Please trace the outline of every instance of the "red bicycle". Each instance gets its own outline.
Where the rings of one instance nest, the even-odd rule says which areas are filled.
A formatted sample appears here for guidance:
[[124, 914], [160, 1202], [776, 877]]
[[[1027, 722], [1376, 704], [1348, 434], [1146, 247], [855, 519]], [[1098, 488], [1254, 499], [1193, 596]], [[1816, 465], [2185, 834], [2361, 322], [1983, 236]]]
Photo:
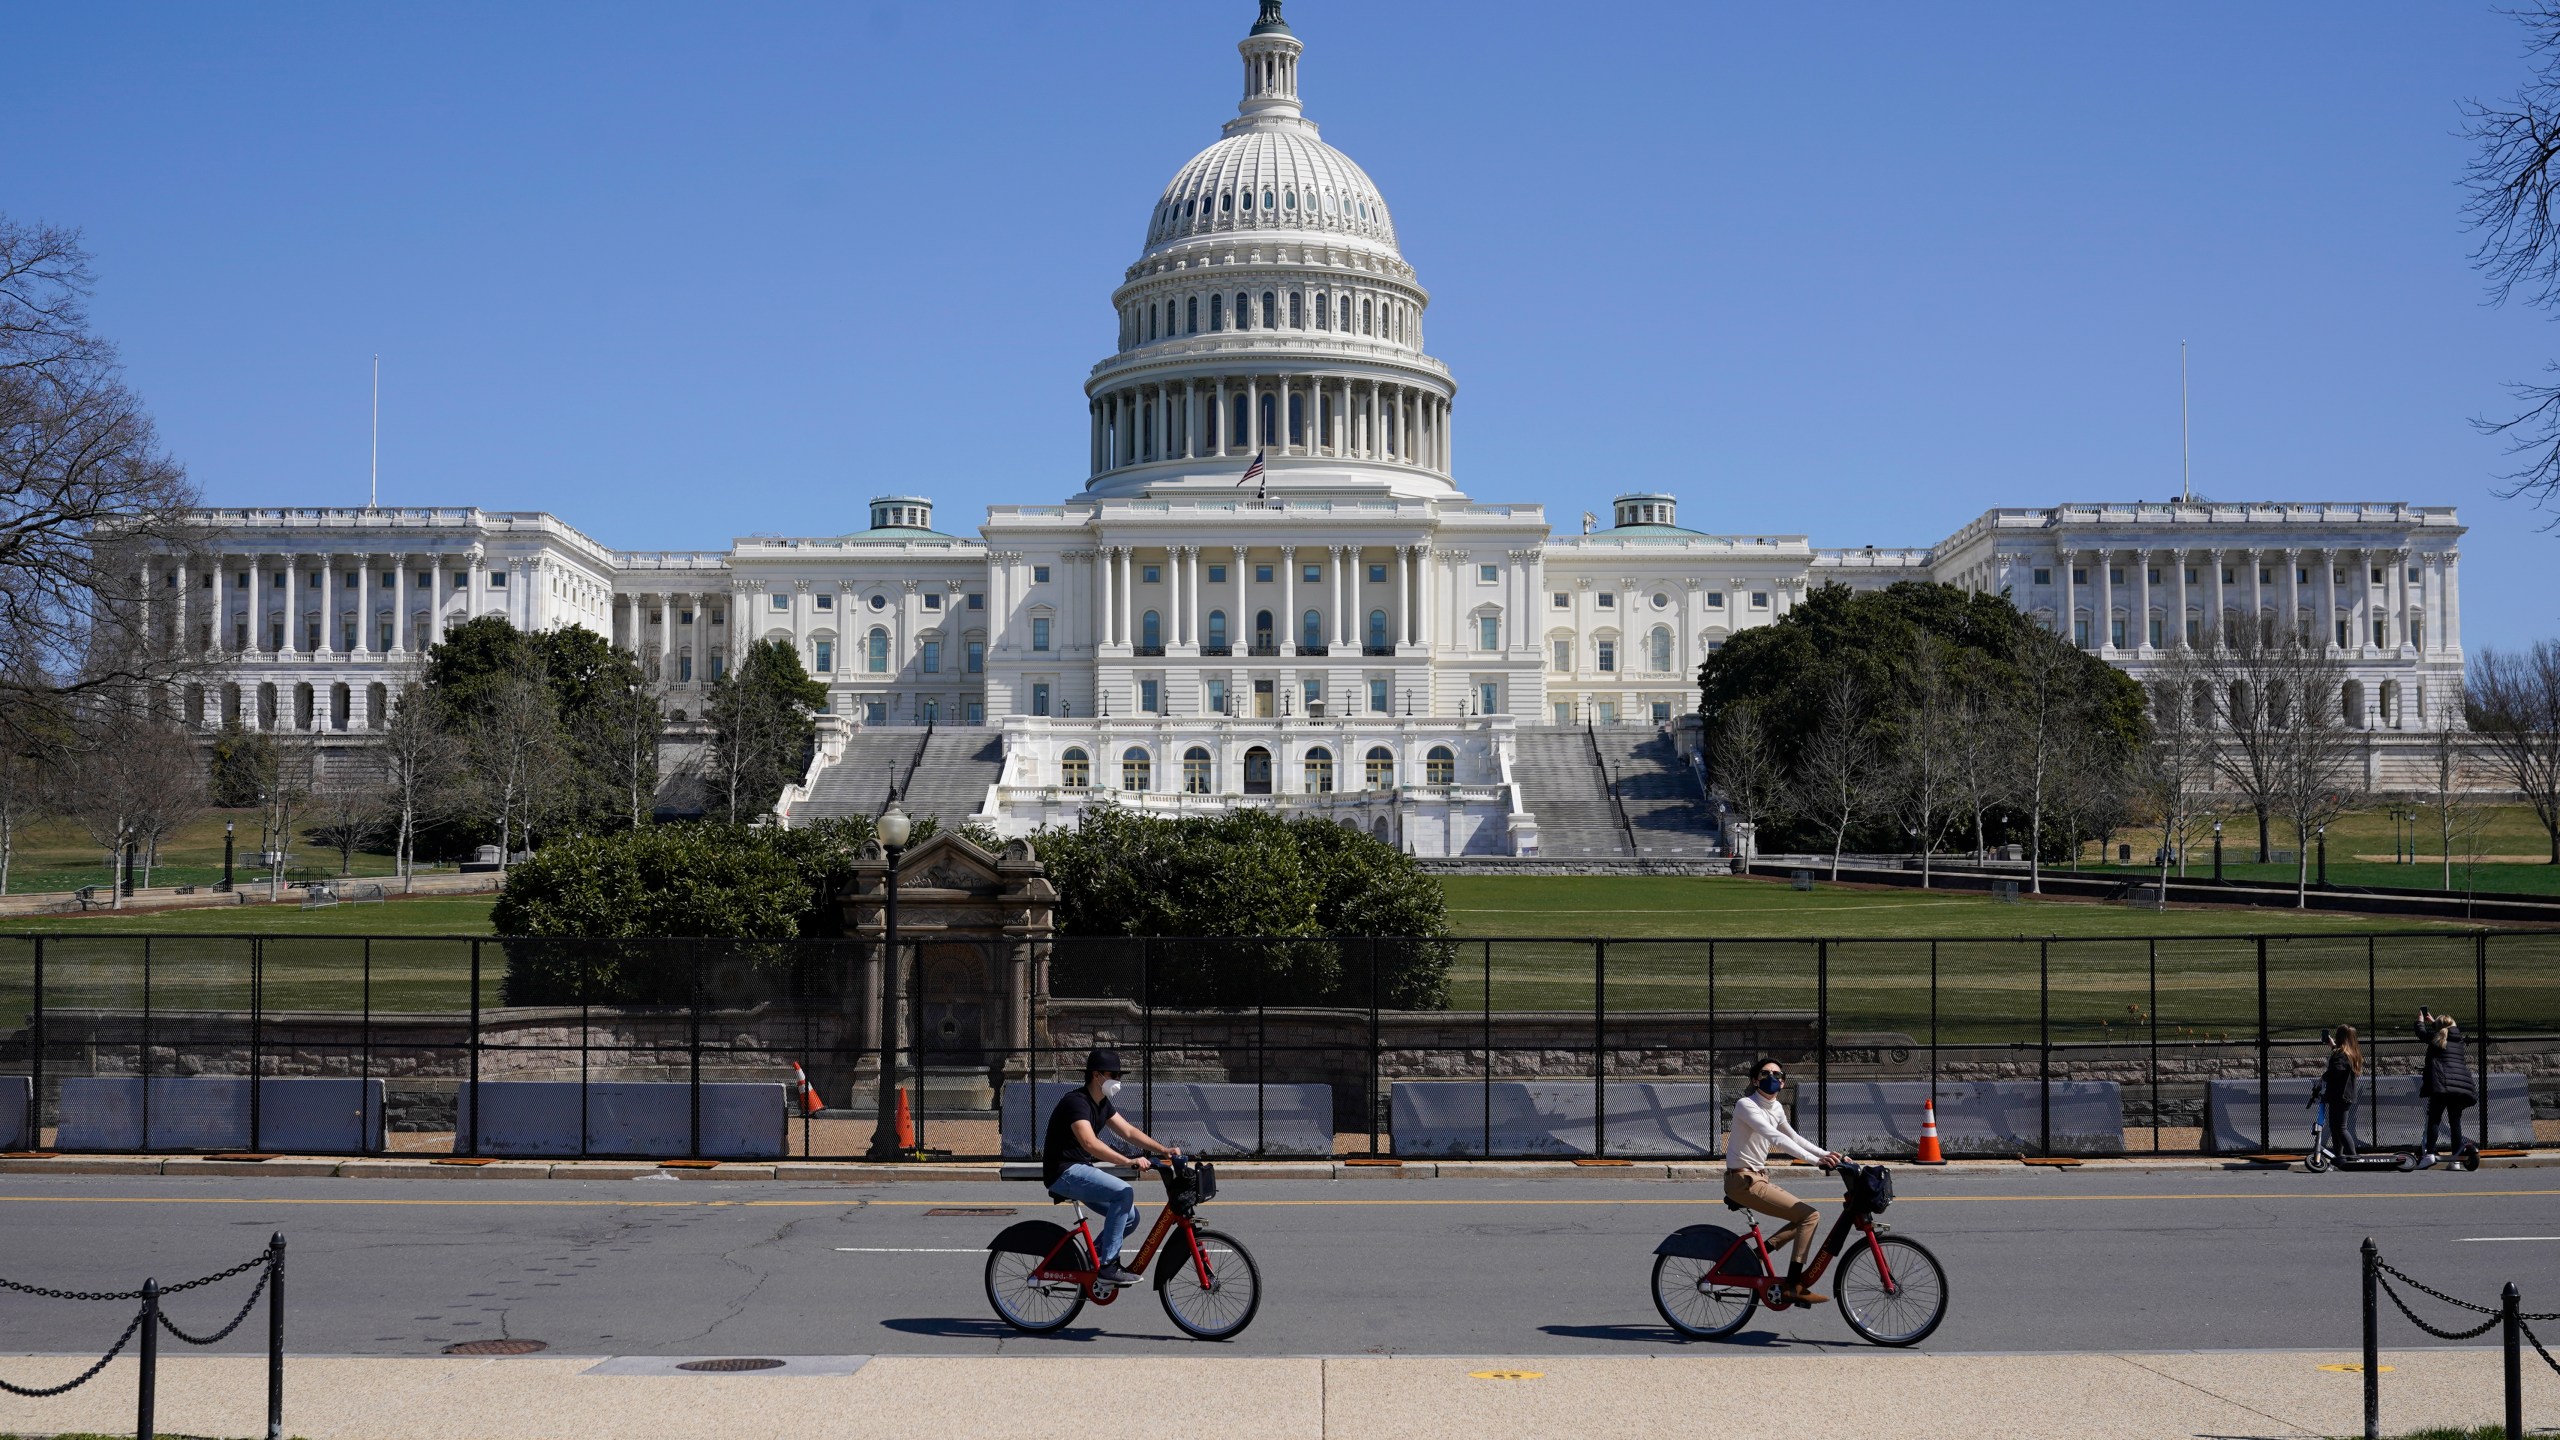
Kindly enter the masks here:
[[[1259, 1269], [1245, 1248], [1230, 1235], [1196, 1225], [1195, 1210], [1218, 1193], [1214, 1165], [1176, 1157], [1157, 1166], [1166, 1187], [1166, 1203], [1134, 1259], [1123, 1259], [1127, 1270], [1149, 1273], [1165, 1312], [1177, 1327], [1198, 1340], [1224, 1340], [1241, 1332], [1257, 1314], [1260, 1295]], [[1095, 1247], [1083, 1206], [1051, 1191], [1052, 1202], [1076, 1205], [1076, 1224], [1070, 1229], [1045, 1220], [1017, 1222], [991, 1241], [984, 1279], [987, 1296], [999, 1319], [1026, 1333], [1051, 1333], [1071, 1323], [1086, 1302], [1111, 1304], [1121, 1287], [1100, 1279]]]
[[[1818, 1250], [1806, 1277], [1808, 1286], [1826, 1272], [1851, 1234], [1857, 1235], [1833, 1278], [1837, 1307], [1851, 1329], [1870, 1343], [1909, 1347], [1928, 1337], [1944, 1318], [1949, 1297], [1944, 1270], [1934, 1255], [1919, 1242], [1894, 1234], [1873, 1219], [1892, 1203], [1891, 1173], [1883, 1166], [1840, 1166], [1845, 1190], [1843, 1211]], [[1651, 1288], [1658, 1313], [1684, 1339], [1720, 1339], [1736, 1334], [1764, 1302], [1775, 1312], [1790, 1308], [1755, 1215], [1745, 1236], [1716, 1225], [1692, 1225], [1675, 1232], [1657, 1247]]]

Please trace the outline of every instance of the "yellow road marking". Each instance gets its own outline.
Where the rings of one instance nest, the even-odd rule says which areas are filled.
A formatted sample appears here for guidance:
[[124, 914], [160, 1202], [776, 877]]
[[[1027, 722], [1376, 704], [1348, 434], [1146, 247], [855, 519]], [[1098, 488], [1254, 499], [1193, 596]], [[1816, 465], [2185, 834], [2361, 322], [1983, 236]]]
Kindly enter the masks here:
[[[728, 1200], [431, 1199], [336, 1197], [272, 1197], [0, 1195], [0, 1204], [305, 1206], [467, 1208], [923, 1208], [955, 1204], [953, 1199], [878, 1199], [864, 1198]], [[2519, 1189], [2515, 1190], [2335, 1191], [2289, 1194], [2239, 1192], [2089, 1193], [1896, 1197], [1899, 1205], [1946, 1203], [2065, 1203], [2238, 1200], [2258, 1202], [2560, 1197], [2560, 1189]], [[1347, 1198], [1219, 1200], [1218, 1208], [1373, 1208], [1595, 1206], [1703, 1207], [1711, 1202], [1706, 1196], [1628, 1198]]]
[[1491, 1370], [1487, 1371], [1470, 1372], [1470, 1378], [1497, 1381], [1519, 1381], [1543, 1378], [1545, 1372], [1510, 1370]]

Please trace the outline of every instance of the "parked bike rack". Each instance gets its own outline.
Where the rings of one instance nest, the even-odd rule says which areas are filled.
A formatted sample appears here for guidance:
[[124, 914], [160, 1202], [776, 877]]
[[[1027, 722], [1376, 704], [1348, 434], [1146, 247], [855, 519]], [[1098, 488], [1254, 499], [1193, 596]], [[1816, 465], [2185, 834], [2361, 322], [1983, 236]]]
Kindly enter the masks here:
[[[268, 1440], [282, 1440], [284, 1272], [286, 1239], [278, 1232], [259, 1255], [220, 1272], [163, 1289], [151, 1278], [134, 1292], [76, 1292], [29, 1285], [0, 1279], [0, 1288], [45, 1299], [84, 1302], [140, 1301], [140, 1309], [108, 1351], [73, 1380], [50, 1387], [24, 1387], [0, 1379], [0, 1391], [28, 1398], [46, 1398], [67, 1393], [94, 1378], [139, 1335], [136, 1433], [139, 1440], [153, 1440], [159, 1332], [164, 1330], [186, 1344], [208, 1347], [228, 1337], [244, 1322], [263, 1293], [268, 1301]], [[216, 1331], [200, 1336], [189, 1333], [169, 1319], [162, 1307], [167, 1297], [218, 1283], [256, 1269], [263, 1273], [233, 1319]]]

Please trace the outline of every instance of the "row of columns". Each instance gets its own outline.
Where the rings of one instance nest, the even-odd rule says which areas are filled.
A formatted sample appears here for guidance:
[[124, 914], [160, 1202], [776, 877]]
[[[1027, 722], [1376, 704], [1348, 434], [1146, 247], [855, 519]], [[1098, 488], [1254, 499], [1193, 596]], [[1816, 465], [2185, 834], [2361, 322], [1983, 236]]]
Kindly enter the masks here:
[[[1298, 654], [1304, 639], [1298, 603], [1301, 556], [1323, 555], [1330, 600], [1319, 613], [1329, 613], [1320, 642], [1329, 648], [1364, 645], [1366, 608], [1361, 602], [1368, 548], [1355, 545], [1281, 546], [1275, 568], [1281, 591], [1273, 642], [1280, 656]], [[1205, 595], [1203, 546], [1165, 546], [1168, 604], [1161, 612], [1159, 643], [1166, 648], [1206, 645], [1206, 618], [1217, 597]], [[1136, 647], [1144, 640], [1136, 594], [1138, 575], [1137, 546], [1100, 546], [1094, 598], [1100, 645]], [[1424, 545], [1396, 545], [1394, 551], [1394, 599], [1389, 611], [1390, 645], [1419, 645], [1429, 633], [1429, 587], [1422, 581], [1431, 552]], [[1233, 601], [1227, 642], [1240, 650], [1252, 643], [1248, 584], [1253, 546], [1206, 547], [1228, 553]]]
[[[444, 577], [451, 559], [466, 558], [464, 618], [484, 612], [482, 598], [490, 593], [488, 561], [476, 552], [466, 557], [364, 554], [319, 556], [215, 553], [203, 561], [210, 586], [195, 586], [191, 565], [184, 557], [146, 557], [141, 562], [147, 626], [163, 629], [188, 647], [277, 659], [311, 653], [400, 656], [434, 646], [445, 628]], [[527, 625], [537, 571], [532, 561], [511, 562], [503, 614]], [[313, 597], [319, 601], [317, 644], [306, 632]], [[209, 587], [214, 599], [198, 614], [196, 590]], [[386, 644], [375, 629], [385, 610], [392, 623]], [[282, 613], [281, 634], [269, 634], [270, 607]], [[238, 632], [223, 628], [236, 617], [246, 622]], [[236, 590], [246, 594], [237, 608], [229, 600]], [[194, 633], [198, 623], [211, 627], [203, 638]], [[314, 574], [305, 571], [312, 558], [321, 560]], [[166, 598], [167, 614], [154, 614]]]
[[[1446, 473], [1449, 469], [1450, 401], [1433, 389], [1353, 378], [1306, 375], [1153, 382], [1116, 388], [1090, 399], [1091, 467], [1094, 473], [1152, 461], [1268, 452], [1272, 455], [1396, 461]], [[1249, 426], [1240, 434], [1232, 422], [1236, 400], [1244, 401]], [[1293, 441], [1288, 408], [1293, 397], [1301, 403], [1301, 424]], [[1268, 428], [1262, 419], [1265, 394], [1276, 400]]]
[[[2281, 609], [2288, 625], [2297, 624], [2303, 605], [2303, 573], [2315, 567], [2320, 644], [2336, 648], [2337, 622], [2343, 612], [2351, 619], [2347, 652], [2397, 651], [2423, 639], [2422, 651], [2458, 651], [2458, 551], [2424, 552], [2415, 557], [2421, 571], [2417, 604], [2412, 604], [2409, 578], [2411, 551], [2308, 548], [2173, 550], [2099, 548], [2086, 550], [2065, 546], [2058, 551], [2058, 625], [2072, 639], [2078, 604], [2075, 568], [2091, 556], [2096, 620], [2087, 648], [2101, 652], [2181, 647], [2186, 644], [2185, 623], [2191, 600], [2187, 571], [2190, 558], [2201, 557], [2208, 602], [2202, 620], [2210, 627], [2232, 612], [2233, 590], [2246, 593], [2246, 614], [2266, 614], [2271, 596], [2267, 571], [2280, 570]], [[2133, 597], [2126, 643], [2119, 648], [2113, 636], [2114, 571], [2119, 556], [2130, 557]], [[2154, 647], [2147, 628], [2153, 601], [2150, 576], [2155, 560], [2164, 561], [2173, 594], [2161, 646]], [[2370, 568], [2384, 565], [2385, 631], [2378, 643], [2372, 632]], [[2413, 637], [2409, 628], [2413, 609], [2439, 616], [2432, 634]], [[2351, 591], [2342, 605], [2337, 572], [2352, 563]], [[2237, 578], [2228, 586], [2224, 579], [2226, 560]]]

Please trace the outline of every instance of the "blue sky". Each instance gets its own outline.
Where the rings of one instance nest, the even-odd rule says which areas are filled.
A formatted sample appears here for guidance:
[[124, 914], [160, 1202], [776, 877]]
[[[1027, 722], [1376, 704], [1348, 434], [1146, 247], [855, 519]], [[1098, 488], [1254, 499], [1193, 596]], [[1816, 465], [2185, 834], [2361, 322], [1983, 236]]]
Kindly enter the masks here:
[[[2466, 643], [2516, 644], [2556, 630], [2546, 516], [2493, 495], [2503, 457], [2466, 424], [2560, 349], [2560, 333], [2534, 312], [2485, 306], [2458, 213], [2459, 100], [2508, 93], [2522, 76], [2518, 28], [2487, 5], [1800, 6], [1289, 0], [1310, 115], [1380, 183], [1432, 300], [1428, 339], [1460, 379], [1455, 460], [1470, 495], [1545, 503], [1559, 531], [1624, 488], [1670, 488], [1700, 529], [1811, 534], [1817, 544], [1928, 544], [1990, 505], [2172, 495], [2179, 484], [2178, 342], [2191, 341], [2196, 489], [2219, 499], [2401, 499], [2463, 508]], [[95, 308], [177, 453], [215, 504], [362, 503], [369, 357], [383, 354], [382, 500], [551, 510], [618, 548], [712, 548], [741, 533], [856, 530], [872, 493], [928, 492], [960, 530], [989, 502], [1052, 503], [1082, 483], [1084, 371], [1113, 341], [1109, 298], [1163, 182], [1232, 115], [1251, 1], [880, 3], [825, 6], [35, 6], [14, 12], [0, 115], [0, 211], [84, 227], [101, 277]]]

